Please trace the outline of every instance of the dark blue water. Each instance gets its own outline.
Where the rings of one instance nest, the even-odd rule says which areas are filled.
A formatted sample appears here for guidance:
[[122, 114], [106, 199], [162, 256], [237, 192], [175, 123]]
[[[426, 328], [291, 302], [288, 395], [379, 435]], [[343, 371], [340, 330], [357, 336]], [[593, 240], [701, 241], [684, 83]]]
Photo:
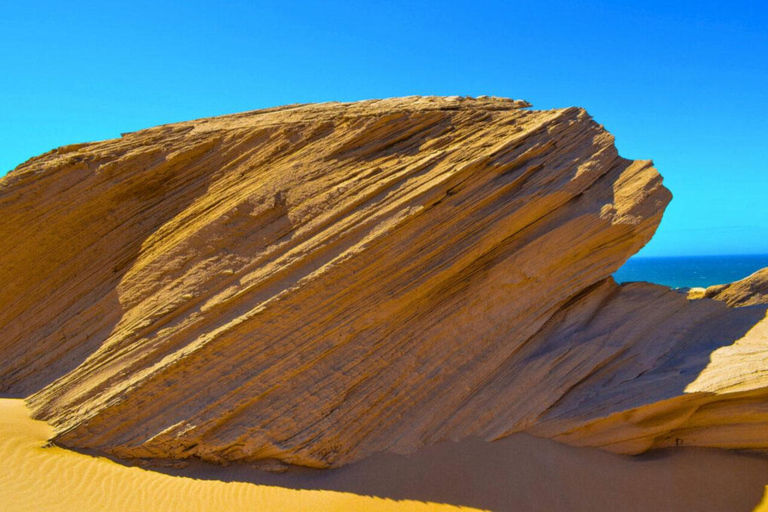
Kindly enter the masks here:
[[688, 287], [706, 287], [711, 285], [728, 283], [742, 279], [758, 270], [768, 266], [768, 255], [739, 255], [731, 256], [660, 257], [648, 257], [632, 258], [620, 269], [613, 275], [618, 282], [645, 281], [661, 284], [675, 288]]

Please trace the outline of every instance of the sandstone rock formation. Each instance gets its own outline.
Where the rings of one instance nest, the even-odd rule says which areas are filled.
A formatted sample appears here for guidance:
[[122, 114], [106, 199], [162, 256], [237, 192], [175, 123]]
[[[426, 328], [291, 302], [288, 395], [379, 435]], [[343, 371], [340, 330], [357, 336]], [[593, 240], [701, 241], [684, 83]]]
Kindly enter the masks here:
[[346, 104], [297, 105], [152, 128], [108, 141], [60, 148], [25, 163], [0, 181], [0, 305], [0, 391], [28, 397], [36, 416], [54, 425], [57, 443], [129, 457], [197, 457], [212, 461], [273, 459], [311, 467], [338, 466], [380, 451], [406, 452], [443, 440], [477, 435], [492, 441], [518, 431], [628, 453], [679, 443], [758, 449], [768, 446], [764, 397], [765, 306], [734, 308], [715, 300], [688, 301], [684, 295], [650, 284], [616, 285], [609, 276], [652, 237], [670, 196], [650, 162], [619, 158], [611, 136], [582, 109], [526, 110], [527, 103], [495, 98], [413, 97]]
[[765, 268], [739, 281], [729, 284], [710, 286], [704, 292], [704, 297], [711, 298], [724, 301], [731, 306], [747, 306], [768, 303], [768, 268]]

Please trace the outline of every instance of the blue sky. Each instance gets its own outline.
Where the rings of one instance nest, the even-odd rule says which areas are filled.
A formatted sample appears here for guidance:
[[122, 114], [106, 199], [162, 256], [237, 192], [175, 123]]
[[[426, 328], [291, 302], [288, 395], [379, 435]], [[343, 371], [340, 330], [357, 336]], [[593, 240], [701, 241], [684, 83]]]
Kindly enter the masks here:
[[768, 7], [765, 2], [663, 1], [388, 2], [144, 2], [5, 2], [0, 11], [0, 176], [28, 158], [61, 145], [116, 137], [121, 133], [159, 124], [296, 102], [343, 101], [417, 94], [462, 95], [496, 95], [527, 99], [538, 109], [582, 105], [614, 134], [624, 157], [653, 159], [675, 196], [656, 237], [641, 255], [768, 253]]

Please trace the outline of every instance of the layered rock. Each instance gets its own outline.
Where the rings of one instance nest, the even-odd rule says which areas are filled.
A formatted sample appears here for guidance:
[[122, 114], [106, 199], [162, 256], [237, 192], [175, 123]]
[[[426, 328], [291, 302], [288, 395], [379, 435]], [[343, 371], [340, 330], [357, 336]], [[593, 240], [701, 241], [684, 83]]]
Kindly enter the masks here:
[[571, 444], [601, 447], [615, 452], [635, 454], [652, 448], [683, 445], [760, 450], [768, 449], [768, 401], [768, 322], [765, 305], [732, 309], [722, 302], [706, 299], [690, 301], [681, 292], [657, 285], [635, 283], [619, 286], [611, 280], [599, 285], [553, 317], [529, 359], [519, 362], [518, 366], [545, 366], [540, 372], [547, 375], [548, 387], [564, 381], [560, 400], [537, 417], [530, 431], [540, 436], [553, 438]]
[[716, 300], [691, 301], [667, 288], [642, 284], [618, 287], [608, 276], [651, 238], [670, 196], [650, 162], [620, 159], [609, 134], [580, 108], [528, 111], [526, 103], [497, 98], [412, 98], [340, 104], [299, 105], [158, 127], [103, 142], [62, 148], [28, 161], [0, 181], [0, 277], [6, 285], [0, 292], [0, 390], [27, 395], [37, 417], [54, 424], [57, 443], [130, 457], [198, 457], [213, 461], [273, 459], [316, 468], [340, 465], [379, 451], [407, 452], [438, 441], [474, 435], [494, 440], [518, 431], [629, 453], [673, 443], [763, 448], [767, 437], [757, 433], [749, 441], [721, 430], [764, 421], [755, 410], [764, 386], [761, 373], [730, 371], [744, 359], [725, 356], [711, 369], [709, 355], [740, 344], [760, 355], [765, 338], [764, 307], [733, 309]]
[[768, 268], [765, 268], [739, 281], [733, 283], [720, 285], [710, 286], [704, 291], [703, 296], [723, 301], [732, 306], [745, 306], [763, 304], [768, 303]]

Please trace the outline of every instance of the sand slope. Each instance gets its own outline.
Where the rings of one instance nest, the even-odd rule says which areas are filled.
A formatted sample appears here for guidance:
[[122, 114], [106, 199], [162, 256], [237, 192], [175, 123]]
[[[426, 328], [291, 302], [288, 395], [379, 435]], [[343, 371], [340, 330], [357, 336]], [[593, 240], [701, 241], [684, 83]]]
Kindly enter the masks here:
[[[434, 503], [438, 501], [499, 511], [716, 511], [749, 511], [759, 504], [768, 475], [768, 459], [718, 450], [686, 448], [656, 452], [653, 456], [626, 457], [587, 448], [576, 448], [522, 434], [493, 443], [474, 440], [431, 446], [410, 457], [382, 454], [336, 470], [307, 470], [299, 473], [273, 474], [257, 471], [246, 465], [220, 467], [198, 462], [185, 469], [145, 470], [59, 448], [42, 448], [51, 431], [47, 424], [30, 419], [22, 400], [0, 400], [0, 509], [4, 511], [208, 510], [323, 511], [344, 510], [377, 511], [382, 510], [407, 511], [476, 510]], [[399, 500], [368, 497], [361, 494], [392, 498]]]
[[262, 511], [343, 511], [351, 510], [372, 511], [447, 511], [461, 509], [445, 505], [395, 501], [330, 491], [301, 491], [248, 483], [205, 481], [167, 475], [134, 467], [127, 467], [103, 458], [92, 457], [56, 447], [43, 448], [52, 431], [44, 422], [31, 420], [22, 400], [0, 399], [0, 510], [5, 512], [28, 511], [209, 511], [257, 510]]

